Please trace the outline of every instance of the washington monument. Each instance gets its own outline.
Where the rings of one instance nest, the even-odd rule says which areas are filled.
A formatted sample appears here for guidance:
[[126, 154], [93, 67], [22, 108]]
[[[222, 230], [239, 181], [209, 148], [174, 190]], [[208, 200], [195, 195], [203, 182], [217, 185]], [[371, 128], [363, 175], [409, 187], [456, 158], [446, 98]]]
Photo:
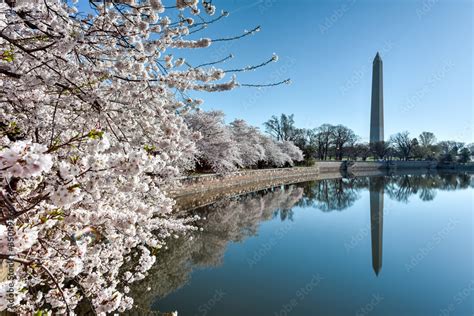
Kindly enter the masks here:
[[377, 53], [373, 62], [372, 86], [371, 107], [370, 139], [370, 143], [375, 143], [384, 141], [384, 129], [383, 106], [383, 65], [382, 60], [378, 52]]
[[[372, 262], [374, 273], [378, 276], [382, 266], [383, 232], [383, 216], [384, 186], [383, 179], [369, 178], [370, 201], [371, 223]], [[383, 64], [378, 51], [373, 62], [372, 86], [371, 107], [370, 142], [372, 144], [378, 143], [384, 141], [384, 129], [383, 106]]]

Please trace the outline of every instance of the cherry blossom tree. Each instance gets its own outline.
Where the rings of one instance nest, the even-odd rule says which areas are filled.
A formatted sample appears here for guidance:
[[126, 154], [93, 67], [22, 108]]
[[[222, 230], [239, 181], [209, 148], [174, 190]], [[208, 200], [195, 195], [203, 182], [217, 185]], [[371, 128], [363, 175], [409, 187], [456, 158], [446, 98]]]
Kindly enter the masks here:
[[[189, 130], [180, 114], [198, 106], [202, 101], [191, 98], [187, 92], [194, 90], [211, 92], [229, 90], [239, 86], [257, 86], [237, 82], [235, 77], [226, 80], [226, 74], [256, 69], [276, 60], [275, 56], [257, 66], [226, 70], [215, 67], [221, 60], [193, 66], [185, 58], [185, 49], [201, 49], [220, 42], [242, 38], [258, 31], [258, 27], [237, 36], [215, 39], [195, 37], [199, 31], [228, 15], [225, 11], [216, 16], [216, 8], [208, 1], [178, 0], [166, 6], [159, 0], [91, 1], [88, 12], [80, 12], [76, 1], [46, 0], [1, 1], [0, 9], [0, 201], [2, 214], [0, 220], [0, 259], [5, 259], [13, 271], [13, 278], [0, 283], [0, 310], [8, 309], [22, 315], [37, 313], [73, 314], [78, 304], [86, 304], [93, 314], [103, 315], [115, 311], [122, 312], [132, 307], [133, 299], [127, 295], [128, 284], [143, 279], [155, 261], [155, 256], [165, 244], [168, 238], [182, 236], [195, 229], [192, 224], [195, 218], [177, 218], [170, 213], [174, 202], [163, 193], [163, 187], [184, 168], [190, 168], [199, 135]], [[213, 18], [208, 18], [200, 13], [201, 9]]]
[[191, 130], [200, 134], [201, 138], [196, 142], [198, 151], [197, 156], [198, 163], [201, 167], [208, 168], [218, 173], [223, 173], [235, 170], [242, 165], [239, 149], [236, 142], [232, 138], [232, 134], [230, 130], [224, 123], [224, 113], [220, 111], [207, 111], [196, 110], [185, 115], [185, 120]]
[[239, 151], [241, 160], [242, 166], [247, 167], [252, 167], [258, 164], [259, 161], [265, 160], [265, 149], [260, 143], [261, 138], [261, 134], [259, 130], [255, 127], [248, 125], [244, 120], [236, 119], [230, 124], [230, 128], [232, 132], [232, 137]]
[[292, 142], [290, 141], [283, 141], [278, 143], [279, 146], [282, 152], [286, 154], [291, 158], [292, 164], [295, 162], [302, 161], [304, 160], [303, 151]]
[[265, 135], [260, 135], [260, 142], [263, 147], [265, 151], [265, 157], [264, 162], [268, 165], [276, 167], [282, 167], [287, 164], [292, 166], [292, 161], [290, 156], [282, 151], [277, 141]]
[[199, 166], [205, 169], [210, 169], [218, 173], [223, 173], [235, 170], [240, 167], [252, 167], [263, 164], [269, 166], [281, 167], [289, 165], [293, 166], [295, 161], [303, 161], [303, 153], [292, 141], [278, 141], [263, 134], [255, 127], [249, 125], [243, 120], [234, 120], [228, 127], [224, 123], [224, 113], [220, 111], [213, 111], [207, 112], [199, 110], [185, 114], [185, 120], [191, 130], [195, 133], [199, 133], [201, 137], [197, 142], [198, 153], [196, 155]]

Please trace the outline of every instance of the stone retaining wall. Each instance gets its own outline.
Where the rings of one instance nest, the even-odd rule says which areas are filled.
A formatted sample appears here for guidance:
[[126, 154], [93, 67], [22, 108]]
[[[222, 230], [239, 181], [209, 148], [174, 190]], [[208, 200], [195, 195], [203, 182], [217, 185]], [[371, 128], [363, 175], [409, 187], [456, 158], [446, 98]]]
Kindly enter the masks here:
[[[227, 188], [235, 186], [249, 185], [260, 182], [287, 183], [292, 179], [305, 178], [322, 178], [322, 175], [328, 173], [345, 173], [356, 174], [360, 172], [375, 171], [388, 171], [407, 170], [420, 171], [433, 170], [439, 167], [437, 161], [383, 161], [379, 162], [367, 161], [346, 161], [340, 162], [334, 161], [324, 162], [317, 162], [313, 167], [301, 167], [247, 170], [241, 170], [227, 174], [209, 174], [177, 178], [179, 185], [175, 187], [171, 187], [165, 190], [172, 198], [189, 194], [194, 194], [222, 188]], [[453, 164], [449, 165], [443, 165], [442, 169], [451, 169], [474, 170], [474, 164]]]
[[438, 163], [435, 161], [376, 161], [357, 161], [355, 162], [351, 161], [346, 162], [347, 168], [346, 170], [350, 171], [373, 170], [387, 170], [410, 169], [433, 169], [437, 168]]
[[388, 169], [388, 165], [387, 162], [375, 162], [359, 161], [351, 161], [347, 162], [347, 169], [349, 172], [356, 171], [377, 170], [384, 170]]
[[317, 176], [319, 173], [319, 167], [294, 167], [292, 168], [264, 169], [256, 170], [243, 170], [234, 172], [227, 174], [213, 174], [184, 177], [179, 178], [180, 186], [167, 190], [168, 194], [173, 197], [204, 191], [215, 188], [228, 187], [236, 185], [242, 185], [248, 183], [263, 181], [269, 181], [279, 179]]
[[438, 165], [438, 161], [393, 161], [389, 162], [389, 169], [436, 169]]
[[210, 185], [205, 188], [207, 189], [200, 189], [196, 187], [192, 188], [186, 188], [177, 195], [175, 197], [176, 203], [173, 210], [178, 213], [191, 210], [197, 207], [201, 207], [207, 205], [224, 198], [227, 198], [278, 186], [317, 180], [333, 179], [342, 177], [342, 173], [338, 172], [331, 173], [329, 172], [318, 174], [310, 174], [295, 176], [283, 177], [271, 179], [253, 179], [253, 181], [239, 182], [235, 182], [231, 185], [221, 186]]
[[327, 172], [342, 171], [346, 169], [346, 162], [338, 161], [321, 161], [315, 163], [315, 167], [317, 167], [320, 171], [321, 172]]

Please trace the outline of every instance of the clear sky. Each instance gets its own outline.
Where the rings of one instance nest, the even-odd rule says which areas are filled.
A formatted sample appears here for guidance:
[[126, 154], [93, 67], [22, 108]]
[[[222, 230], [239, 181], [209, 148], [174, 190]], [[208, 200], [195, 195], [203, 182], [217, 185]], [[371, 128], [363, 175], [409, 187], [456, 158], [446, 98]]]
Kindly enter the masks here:
[[262, 83], [291, 78], [293, 84], [261, 90], [242, 88], [229, 92], [197, 94], [205, 100], [204, 109], [220, 109], [226, 113], [226, 122], [240, 117], [259, 127], [273, 114], [294, 113], [298, 127], [316, 127], [324, 123], [343, 124], [350, 127], [364, 140], [368, 141], [369, 131], [372, 59], [379, 50], [384, 63], [385, 138], [399, 131], [409, 130], [413, 137], [424, 131], [433, 131], [440, 140], [451, 139], [467, 142], [473, 142], [473, 50], [473, 2], [466, 0], [392, 0], [348, 0], [344, 1], [286, 0], [213, 0], [214, 5], [231, 13], [224, 21], [212, 25], [198, 36], [217, 38], [234, 35], [258, 25], [263, 28], [259, 33], [234, 42], [218, 43], [188, 58], [189, 62], [218, 59], [233, 53], [236, 57], [223, 65], [224, 69], [260, 63], [276, 53], [280, 56], [280, 61], [257, 71], [238, 75], [239, 82]]
[[[292, 84], [265, 89], [241, 88], [229, 92], [211, 93], [191, 93], [205, 100], [203, 108], [225, 111], [227, 123], [239, 117], [258, 127], [272, 115], [293, 113], [298, 127], [313, 128], [325, 123], [342, 124], [351, 128], [366, 142], [369, 137], [371, 83], [371, 67], [374, 56], [379, 50], [384, 64], [385, 137], [406, 129], [414, 137], [423, 131], [433, 131], [439, 140], [451, 139], [468, 143], [473, 141], [473, 0], [230, 0], [212, 0], [219, 13], [222, 9], [231, 13], [228, 17], [193, 35], [196, 39], [202, 37], [218, 38], [235, 36], [260, 24], [261, 32], [236, 41], [215, 43], [205, 50], [173, 50], [175, 58], [184, 57], [194, 65], [223, 58], [232, 53], [235, 57], [221, 66], [224, 70], [262, 63], [277, 52], [280, 61], [253, 72], [239, 74], [238, 81], [245, 83], [269, 83], [291, 78]], [[80, 9], [87, 10], [87, 0], [80, 0]], [[173, 5], [175, 0], [163, 0], [164, 5]]]

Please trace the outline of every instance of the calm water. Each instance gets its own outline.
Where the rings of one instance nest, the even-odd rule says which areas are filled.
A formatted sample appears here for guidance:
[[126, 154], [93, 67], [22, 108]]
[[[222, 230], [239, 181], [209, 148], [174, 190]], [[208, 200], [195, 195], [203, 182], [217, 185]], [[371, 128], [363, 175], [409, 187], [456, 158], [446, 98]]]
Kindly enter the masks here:
[[327, 180], [303, 183], [270, 189], [223, 201], [199, 210], [199, 214], [207, 217], [202, 223], [204, 231], [197, 234], [193, 240], [174, 240], [169, 249], [160, 256], [148, 279], [136, 291], [140, 314], [150, 311], [179, 311], [179, 315], [436, 315], [474, 315], [473, 228], [473, 199], [474, 177], [464, 174], [454, 175], [410, 175]]

